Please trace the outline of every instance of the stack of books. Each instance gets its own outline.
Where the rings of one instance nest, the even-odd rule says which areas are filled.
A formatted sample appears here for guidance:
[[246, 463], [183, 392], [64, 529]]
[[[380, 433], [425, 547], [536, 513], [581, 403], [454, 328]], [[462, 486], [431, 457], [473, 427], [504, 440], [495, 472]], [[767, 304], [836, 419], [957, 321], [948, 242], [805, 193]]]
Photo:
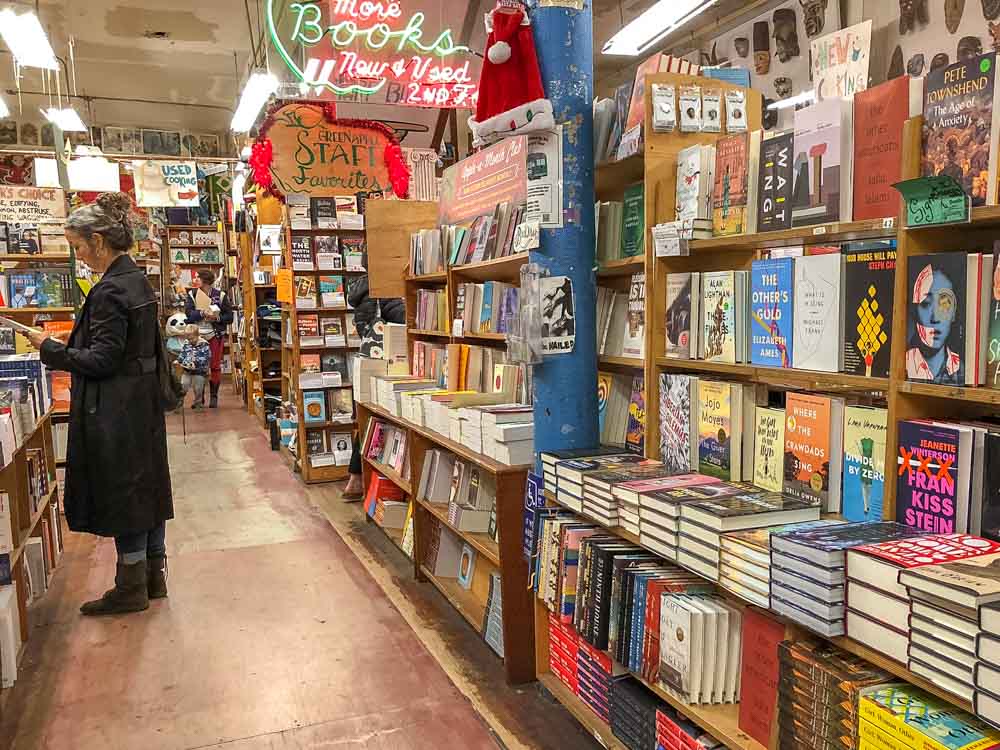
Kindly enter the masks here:
[[680, 525], [680, 506], [682, 502], [714, 496], [713, 488], [721, 482], [717, 478], [695, 473], [664, 477], [645, 481], [639, 497], [640, 531], [640, 543], [673, 561], [677, 559]]
[[619, 525], [631, 533], [639, 535], [638, 496], [629, 488], [632, 483], [639, 482], [645, 477], [650, 478], [661, 477], [668, 473], [663, 465], [652, 461], [643, 461], [591, 473], [584, 477], [584, 514], [599, 520], [614, 517]]
[[868, 522], [846, 524], [837, 526], [776, 533], [770, 538], [771, 566], [770, 608], [825, 636], [843, 635], [846, 631], [846, 557], [848, 549], [868, 543], [918, 536], [919, 532], [893, 522]]
[[[575, 696], [579, 693], [579, 683], [577, 662], [580, 640], [574, 628], [562, 622], [556, 613], [549, 613], [549, 668]], [[590, 706], [600, 716], [596, 707]], [[605, 712], [604, 721], [608, 720]], [[586, 696], [583, 701], [587, 702]]]
[[826, 526], [843, 523], [835, 520], [820, 520], [815, 522], [765, 527], [724, 533], [720, 539], [720, 585], [740, 597], [763, 608], [768, 608], [770, 603], [771, 577], [770, 541], [773, 534]]
[[[965, 625], [965, 621], [957, 617], [951, 618], [941, 618], [940, 624], [942, 640], [948, 641], [951, 646], [960, 648], [967, 653], [972, 642], [977, 663], [975, 667], [974, 680], [975, 691], [973, 701], [975, 712], [995, 726], [1000, 726], [1000, 657], [1000, 604], [990, 604], [979, 608], [979, 626], [971, 635], [968, 628], [961, 630]], [[916, 614], [918, 600], [914, 599], [914, 633], [919, 627]]]
[[725, 750], [726, 746], [704, 731], [699, 727], [682, 716], [670, 706], [662, 705], [656, 711], [656, 749], [671, 750]]
[[[608, 453], [601, 455], [592, 455], [558, 461], [555, 465], [555, 472], [557, 481], [556, 492], [556, 499], [562, 506], [581, 514], [584, 508], [584, 479], [587, 474], [607, 469], [619, 468], [644, 461], [643, 457], [628, 453]], [[617, 522], [617, 510], [614, 498], [609, 496], [606, 505], [593, 506], [597, 519], [609, 526], [614, 526]]]
[[504, 650], [502, 616], [502, 594], [501, 577], [499, 571], [491, 571], [490, 576], [490, 583], [482, 631], [486, 642], [500, 658], [504, 658]]
[[[924, 566], [938, 567], [943, 563], [951, 562], [963, 568], [974, 566], [977, 558], [1000, 552], [1000, 544], [973, 536], [949, 534], [945, 535], [921, 535], [855, 547], [847, 552], [847, 599], [849, 607], [847, 617], [847, 635], [873, 648], [903, 664], [909, 663], [921, 675], [937, 681], [939, 676], [947, 676], [949, 689], [961, 683], [971, 699], [971, 664], [950, 673], [946, 662], [940, 662], [936, 649], [910, 643], [911, 597], [906, 584], [900, 582]], [[943, 602], [948, 610], [954, 610], [950, 595], [938, 598], [921, 593], [921, 601]], [[973, 605], [970, 621], [976, 621]]]
[[594, 447], [596, 448], [572, 449], [560, 451], [545, 451], [540, 454], [542, 463], [544, 486], [545, 491], [555, 495], [557, 490], [556, 465], [559, 461], [605, 455], [613, 453], [621, 453], [620, 449], [608, 447]]
[[611, 696], [610, 725], [613, 734], [622, 741], [629, 750], [644, 750], [655, 746], [656, 736], [656, 719], [657, 709], [664, 703], [634, 678], [626, 677], [612, 682]]
[[848, 654], [828, 643], [809, 640], [783, 641], [778, 648], [779, 666], [778, 705], [782, 747], [857, 747], [858, 718], [857, 713], [859, 692], [864, 688], [885, 683], [892, 676], [859, 657]]
[[859, 725], [858, 730], [861, 748], [890, 748], [902, 750], [946, 747], [957, 748], [996, 748], [1000, 742], [1000, 733], [986, 725], [981, 719], [957, 708], [907, 683], [891, 683], [861, 689], [858, 704]]
[[624, 670], [615, 664], [608, 655], [580, 639], [577, 654], [578, 696], [606, 723], [610, 723], [611, 716], [612, 686], [616, 678], [623, 674]]
[[720, 536], [724, 532], [765, 526], [818, 520], [821, 513], [819, 502], [811, 499], [795, 499], [779, 493], [755, 492], [751, 491], [681, 504], [680, 542], [678, 563], [713, 580], [719, 580]]
[[488, 457], [502, 464], [509, 465], [520, 465], [532, 463], [534, 459], [534, 436], [533, 407], [525, 404], [508, 404], [482, 407], [482, 452]]

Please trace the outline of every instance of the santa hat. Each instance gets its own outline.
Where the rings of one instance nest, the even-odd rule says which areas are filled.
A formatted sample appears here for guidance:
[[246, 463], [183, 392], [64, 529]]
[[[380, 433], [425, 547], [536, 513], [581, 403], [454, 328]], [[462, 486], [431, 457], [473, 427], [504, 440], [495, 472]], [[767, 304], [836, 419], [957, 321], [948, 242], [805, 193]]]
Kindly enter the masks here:
[[473, 133], [475, 145], [479, 146], [493, 142], [506, 136], [554, 128], [555, 124], [551, 102], [545, 98], [530, 21], [522, 7], [498, 7], [486, 15], [487, 40], [486, 51], [481, 74], [476, 114], [469, 118], [469, 126]]

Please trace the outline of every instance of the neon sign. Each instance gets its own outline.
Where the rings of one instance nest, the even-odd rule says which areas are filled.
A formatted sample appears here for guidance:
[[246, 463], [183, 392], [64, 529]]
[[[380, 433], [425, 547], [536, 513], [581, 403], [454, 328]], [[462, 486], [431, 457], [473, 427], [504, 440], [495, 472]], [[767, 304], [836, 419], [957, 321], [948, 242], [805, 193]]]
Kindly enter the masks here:
[[[384, 94], [386, 102], [413, 106], [474, 109], [478, 96], [479, 61], [467, 47], [456, 43], [451, 30], [428, 31], [426, 13], [418, 11], [406, 16], [399, 0], [333, 0], [291, 3], [286, 7], [290, 15], [288, 27], [279, 32], [274, 13], [276, 0], [266, 0], [266, 21], [273, 46], [305, 91], [311, 89], [318, 95], [326, 91], [341, 96]], [[288, 50], [300, 48], [304, 51], [299, 62]]]

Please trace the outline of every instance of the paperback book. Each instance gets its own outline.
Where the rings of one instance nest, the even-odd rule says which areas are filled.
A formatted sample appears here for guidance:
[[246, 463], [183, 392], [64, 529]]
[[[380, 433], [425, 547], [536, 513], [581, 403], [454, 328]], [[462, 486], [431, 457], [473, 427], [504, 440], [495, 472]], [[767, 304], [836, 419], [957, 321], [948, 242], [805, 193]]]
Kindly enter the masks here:
[[890, 362], [890, 345], [896, 260], [895, 241], [889, 242], [867, 243], [843, 252], [844, 324], [844, 340], [843, 363], [845, 373], [870, 377], [888, 377]]
[[791, 228], [791, 204], [793, 180], [793, 165], [794, 153], [792, 132], [780, 132], [762, 139], [760, 148], [757, 229], [760, 232], [784, 230]]
[[747, 217], [748, 182], [747, 178], [748, 162], [748, 137], [746, 133], [721, 138], [716, 145], [716, 157], [712, 206], [713, 233], [718, 236], [742, 234], [746, 231]]
[[849, 406], [845, 408], [844, 443], [843, 514], [848, 521], [875, 521], [883, 519], [883, 503], [885, 480], [885, 460], [887, 436], [887, 413], [885, 409], [856, 406]]
[[795, 258], [780, 258], [754, 261], [751, 272], [751, 363], [755, 365], [786, 368], [792, 366], [793, 338], [793, 291]]

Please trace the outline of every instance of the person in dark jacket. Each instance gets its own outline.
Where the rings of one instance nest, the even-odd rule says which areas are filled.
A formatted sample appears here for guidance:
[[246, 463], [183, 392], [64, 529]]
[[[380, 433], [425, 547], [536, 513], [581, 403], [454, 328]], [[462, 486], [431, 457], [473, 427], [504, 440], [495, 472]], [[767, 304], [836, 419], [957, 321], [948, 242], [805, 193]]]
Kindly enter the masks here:
[[[349, 287], [348, 302], [354, 310], [354, 323], [362, 343], [361, 356], [370, 356], [374, 346], [381, 352], [383, 337], [381, 322], [406, 323], [405, 304], [401, 298], [390, 298], [380, 299], [369, 297], [368, 276], [360, 276]], [[346, 499], [356, 499], [362, 497], [364, 492], [360, 446], [355, 438], [349, 470], [349, 479], [341, 495]]]
[[[208, 341], [211, 353], [209, 376], [210, 392], [210, 408], [217, 408], [219, 390], [221, 382], [221, 368], [227, 327], [233, 322], [234, 316], [232, 307], [225, 292], [214, 287], [215, 275], [211, 270], [203, 269], [198, 271], [193, 288], [189, 290], [185, 296], [185, 312], [189, 323], [198, 324], [202, 337]], [[208, 310], [198, 309], [196, 302], [199, 290], [209, 298], [211, 304]]]
[[115, 585], [100, 599], [81, 606], [84, 615], [115, 614], [148, 609], [150, 598], [166, 597], [165, 522], [174, 517], [167, 451], [166, 427], [157, 370], [159, 325], [156, 299], [145, 275], [127, 254], [135, 241], [128, 217], [131, 200], [123, 193], [104, 193], [95, 202], [74, 211], [66, 221], [66, 237], [79, 259], [104, 276], [91, 290], [66, 342], [42, 332], [28, 336], [48, 367], [71, 373], [71, 399], [65, 482], [65, 513], [70, 530], [114, 538], [118, 554]]

